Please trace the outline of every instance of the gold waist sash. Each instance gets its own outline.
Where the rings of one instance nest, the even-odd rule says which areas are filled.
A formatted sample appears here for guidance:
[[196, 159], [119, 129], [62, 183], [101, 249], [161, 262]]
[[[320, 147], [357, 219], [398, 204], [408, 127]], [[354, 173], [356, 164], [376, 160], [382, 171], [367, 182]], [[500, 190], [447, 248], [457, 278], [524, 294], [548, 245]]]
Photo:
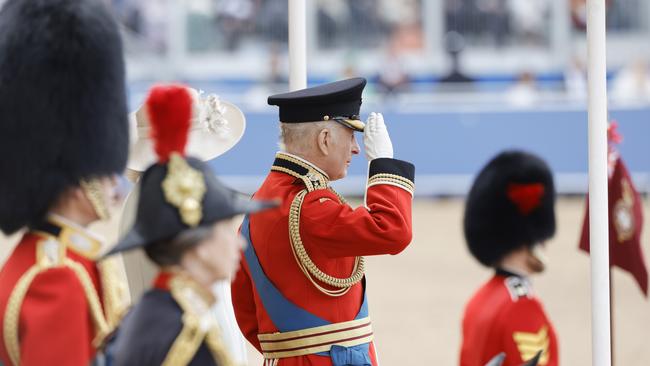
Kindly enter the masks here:
[[259, 334], [258, 337], [263, 353], [265, 359], [276, 359], [306, 355], [329, 351], [332, 345], [336, 345], [348, 347], [369, 343], [373, 340], [373, 332], [369, 316], [365, 318], [344, 322], [287, 332]]

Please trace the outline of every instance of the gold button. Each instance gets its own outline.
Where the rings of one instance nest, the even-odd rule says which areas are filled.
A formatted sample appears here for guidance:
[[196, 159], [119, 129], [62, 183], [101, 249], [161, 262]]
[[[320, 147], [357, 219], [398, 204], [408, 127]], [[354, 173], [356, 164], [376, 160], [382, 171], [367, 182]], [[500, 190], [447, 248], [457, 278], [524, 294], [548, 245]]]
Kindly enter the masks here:
[[327, 115], [326, 115], [322, 118], [326, 121], [327, 121], [331, 118]]

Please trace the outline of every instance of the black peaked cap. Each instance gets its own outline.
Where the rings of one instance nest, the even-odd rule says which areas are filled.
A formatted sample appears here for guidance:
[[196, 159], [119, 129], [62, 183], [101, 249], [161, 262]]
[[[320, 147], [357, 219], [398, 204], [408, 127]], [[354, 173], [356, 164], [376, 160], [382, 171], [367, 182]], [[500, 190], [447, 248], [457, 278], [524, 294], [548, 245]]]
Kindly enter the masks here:
[[268, 98], [268, 104], [280, 107], [279, 120], [284, 123], [316, 122], [339, 117], [349, 119], [358, 120], [362, 98], [362, 93], [367, 81], [363, 78], [351, 78], [297, 91], [273, 95]]

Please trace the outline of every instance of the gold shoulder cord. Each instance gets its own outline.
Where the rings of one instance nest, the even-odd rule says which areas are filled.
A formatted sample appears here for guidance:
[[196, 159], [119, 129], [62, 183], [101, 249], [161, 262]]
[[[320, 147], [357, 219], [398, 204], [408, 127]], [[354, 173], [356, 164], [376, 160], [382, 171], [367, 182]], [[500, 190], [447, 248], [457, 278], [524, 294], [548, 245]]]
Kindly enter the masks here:
[[4, 342], [11, 362], [15, 365], [20, 365], [20, 350], [18, 330], [19, 316], [21, 305], [32, 281], [44, 268], [34, 264], [30, 269], [21, 276], [10, 296], [4, 316]]
[[[356, 257], [351, 276], [347, 278], [338, 278], [329, 275], [320, 270], [310, 258], [304, 246], [300, 236], [300, 215], [302, 204], [307, 193], [317, 190], [326, 189], [334, 193], [342, 204], [346, 204], [345, 199], [329, 186], [329, 179], [326, 173], [315, 166], [288, 154], [278, 153], [276, 157], [300, 166], [308, 171], [304, 174], [282, 166], [274, 165], [271, 170], [285, 173], [299, 179], [304, 183], [306, 188], [299, 192], [293, 199], [289, 213], [289, 233], [293, 255], [300, 269], [309, 280], [319, 291], [328, 296], [337, 297], [346, 294], [352, 286], [361, 281], [364, 275], [364, 257]], [[332, 290], [324, 287], [318, 281], [336, 288]]]
[[[361, 281], [364, 275], [365, 266], [363, 257], [355, 257], [355, 264], [350, 277], [346, 278], [338, 278], [329, 275], [320, 270], [310, 258], [302, 242], [300, 235], [300, 218], [301, 208], [308, 190], [304, 189], [297, 194], [293, 200], [290, 208], [289, 217], [289, 231], [292, 251], [298, 265], [304, 274], [317, 289], [326, 295], [333, 297], [341, 296], [347, 293], [353, 285]], [[339, 289], [333, 290], [325, 288], [315, 281], [316, 280]], [[342, 201], [342, 197], [332, 190]]]
[[110, 328], [109, 328], [103, 313], [101, 304], [99, 297], [90, 277], [84, 267], [80, 264], [68, 258], [64, 258], [64, 265], [72, 270], [80, 281], [84, 290], [85, 294], [97, 332], [95, 339], [93, 341], [93, 346], [99, 348], [102, 346], [103, 342], [110, 333]]
[[[14, 365], [20, 365], [19, 322], [20, 311], [22, 304], [31, 284], [36, 276], [50, 268], [61, 266], [65, 266], [73, 271], [80, 282], [84, 291], [91, 313], [97, 334], [93, 342], [94, 348], [99, 348], [110, 332], [102, 311], [101, 303], [99, 297], [90, 277], [84, 267], [80, 264], [68, 258], [63, 258], [61, 264], [55, 264], [40, 260], [21, 276], [11, 294], [5, 311], [3, 328], [4, 334], [4, 343], [10, 358]], [[40, 248], [45, 243], [41, 242], [37, 244]]]

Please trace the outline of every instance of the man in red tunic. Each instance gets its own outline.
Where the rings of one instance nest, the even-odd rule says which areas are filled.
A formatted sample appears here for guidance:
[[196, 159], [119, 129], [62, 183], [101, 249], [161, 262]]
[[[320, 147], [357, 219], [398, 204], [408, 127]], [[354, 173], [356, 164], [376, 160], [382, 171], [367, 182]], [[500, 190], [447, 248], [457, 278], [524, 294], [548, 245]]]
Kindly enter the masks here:
[[[235, 314], [243, 334], [264, 356], [266, 365], [378, 365], [366, 298], [363, 255], [398, 254], [410, 243], [412, 235], [411, 205], [414, 186], [414, 165], [393, 158], [393, 149], [381, 114], [371, 114], [365, 127], [358, 117], [365, 79], [355, 78], [270, 97], [269, 104], [279, 106], [283, 151], [278, 153], [268, 176], [254, 196], [258, 199], [282, 199], [281, 209], [247, 216], [242, 225], [242, 234], [249, 242], [241, 268], [232, 285]], [[366, 155], [370, 163], [365, 206], [353, 209], [330, 187], [330, 182], [344, 177], [353, 155], [360, 153], [353, 131], [363, 131]]]
[[104, 248], [100, 239], [85, 228], [92, 222], [107, 217], [117, 176], [125, 167], [128, 149], [128, 133], [123, 56], [118, 28], [102, 0], [8, 0], [0, 12], [0, 122], [0, 166], [0, 229], [7, 235], [27, 227], [26, 232], [0, 271], [0, 364], [9, 365], [88, 365], [128, 304], [125, 282], [120, 284], [114, 261], [95, 262]]
[[558, 344], [554, 329], [531, 285], [529, 275], [544, 271], [544, 263], [539, 253], [544, 241], [552, 237], [555, 231], [555, 217], [554, 212], [555, 192], [551, 173], [545, 162], [536, 156], [521, 151], [508, 151], [498, 155], [483, 168], [474, 182], [467, 199], [464, 222], [465, 235], [470, 252], [481, 264], [496, 269], [494, 276], [477, 291], [467, 304], [462, 325], [463, 337], [460, 359], [460, 366], [484, 366], [492, 358], [501, 352], [505, 353], [504, 366], [515, 366], [531, 360], [540, 352], [538, 364], [544, 366], [558, 366]]

